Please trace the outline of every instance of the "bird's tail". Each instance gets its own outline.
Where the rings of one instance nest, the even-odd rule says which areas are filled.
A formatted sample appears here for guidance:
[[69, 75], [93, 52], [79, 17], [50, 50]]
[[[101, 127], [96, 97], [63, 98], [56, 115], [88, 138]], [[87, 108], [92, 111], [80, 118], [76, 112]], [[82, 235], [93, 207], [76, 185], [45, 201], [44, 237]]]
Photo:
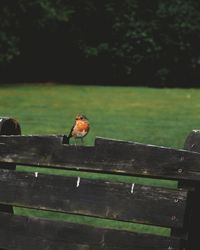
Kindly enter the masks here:
[[70, 137], [66, 135], [65, 136], [64, 134], [62, 143], [65, 144], [69, 144]]

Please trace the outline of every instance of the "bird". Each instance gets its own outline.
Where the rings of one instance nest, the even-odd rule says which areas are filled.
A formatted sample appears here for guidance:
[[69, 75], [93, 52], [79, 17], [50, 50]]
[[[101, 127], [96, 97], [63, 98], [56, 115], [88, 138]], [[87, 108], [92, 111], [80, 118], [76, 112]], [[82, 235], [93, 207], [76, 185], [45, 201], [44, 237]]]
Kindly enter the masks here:
[[77, 139], [81, 139], [82, 144], [83, 143], [83, 139], [88, 133], [90, 129], [90, 124], [88, 119], [85, 115], [81, 114], [79, 114], [75, 117], [75, 121], [67, 137], [66, 134], [63, 138], [63, 144], [69, 144], [70, 138], [72, 138], [72, 136], [75, 140], [75, 143]]

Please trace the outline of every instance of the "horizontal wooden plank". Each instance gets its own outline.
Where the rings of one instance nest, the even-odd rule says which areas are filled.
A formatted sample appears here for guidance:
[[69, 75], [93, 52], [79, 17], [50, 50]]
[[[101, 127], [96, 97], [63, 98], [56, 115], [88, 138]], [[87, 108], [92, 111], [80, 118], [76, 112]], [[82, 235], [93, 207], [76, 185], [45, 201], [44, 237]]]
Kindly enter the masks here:
[[34, 173], [27, 173], [4, 170], [0, 170], [0, 203], [26, 207], [30, 207], [86, 215], [124, 221], [134, 221], [140, 223], [150, 224], [168, 227], [183, 227], [184, 219], [186, 209], [187, 191], [131, 184], [123, 183], [116, 183], [99, 180], [93, 180], [80, 178], [49, 175]]
[[170, 250], [168, 249], [178, 250], [180, 246], [180, 240], [174, 237], [164, 237], [148, 234], [141, 234], [124, 231], [110, 229], [100, 228], [84, 225], [70, 223], [59, 221], [53, 221], [45, 219], [33, 218], [8, 214], [4, 214], [0, 213], [0, 247], [12, 250], [20, 249], [21, 250], [56, 250], [64, 250], [68, 249], [73, 250], [98, 250], [102, 249], [107, 250], [157, 250]]
[[111, 173], [153, 177], [162, 178], [184, 180], [200, 180], [200, 153], [175, 149], [124, 141], [120, 141], [97, 138], [95, 142], [95, 146], [85, 146], [63, 145], [62, 142], [63, 136], [0, 136], [0, 162], [13, 162], [20, 164], [62, 168], [69, 169], [73, 169]]

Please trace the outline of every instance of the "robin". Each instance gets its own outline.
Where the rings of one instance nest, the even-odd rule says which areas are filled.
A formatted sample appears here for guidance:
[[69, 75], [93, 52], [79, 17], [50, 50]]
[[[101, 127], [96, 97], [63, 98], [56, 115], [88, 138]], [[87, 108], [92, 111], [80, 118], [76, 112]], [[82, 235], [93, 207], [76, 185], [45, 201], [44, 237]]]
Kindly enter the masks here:
[[83, 143], [83, 137], [84, 137], [88, 134], [90, 127], [90, 125], [88, 120], [86, 116], [82, 115], [77, 115], [75, 119], [74, 125], [72, 127], [70, 132], [68, 136], [64, 136], [63, 141], [64, 144], [69, 144], [69, 141], [71, 137], [75, 138], [75, 140], [80, 138]]

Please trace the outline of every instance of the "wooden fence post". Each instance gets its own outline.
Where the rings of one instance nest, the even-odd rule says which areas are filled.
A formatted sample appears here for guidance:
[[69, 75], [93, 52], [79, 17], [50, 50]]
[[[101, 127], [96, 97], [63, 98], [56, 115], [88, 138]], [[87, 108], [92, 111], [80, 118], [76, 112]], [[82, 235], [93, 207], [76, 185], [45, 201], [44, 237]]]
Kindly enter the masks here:
[[[21, 128], [17, 120], [16, 120], [12, 118], [4, 117], [0, 117], [0, 135], [20, 135], [21, 133]], [[13, 207], [8, 205], [0, 204], [0, 211], [3, 212], [10, 213], [14, 213], [13, 208]], [[0, 164], [0, 168], [14, 170], [16, 169], [16, 165], [11, 164], [7, 164], [3, 163], [4, 164]], [[0, 248], [0, 250], [4, 250], [6, 249]]]
[[[195, 250], [199, 247], [200, 231], [198, 230], [200, 223], [200, 201], [199, 203], [200, 195], [200, 184], [199, 182], [193, 183], [189, 183], [183, 182], [181, 186], [182, 187], [187, 186], [191, 186], [191, 188], [196, 188], [191, 193], [191, 207], [193, 208], [190, 215], [189, 228], [189, 229], [188, 250]], [[184, 148], [185, 150], [194, 151], [200, 153], [200, 130], [193, 130], [187, 137], [184, 144]]]
[[[0, 117], [0, 135], [21, 135], [21, 128], [18, 122], [18, 121], [13, 118], [4, 117]], [[13, 213], [13, 209], [12, 206], [0, 204], [0, 211], [4, 212]], [[0, 168], [12, 170], [14, 170], [16, 169], [16, 165], [11, 164], [7, 163], [9, 164], [2, 163], [4, 164], [0, 164]]]

